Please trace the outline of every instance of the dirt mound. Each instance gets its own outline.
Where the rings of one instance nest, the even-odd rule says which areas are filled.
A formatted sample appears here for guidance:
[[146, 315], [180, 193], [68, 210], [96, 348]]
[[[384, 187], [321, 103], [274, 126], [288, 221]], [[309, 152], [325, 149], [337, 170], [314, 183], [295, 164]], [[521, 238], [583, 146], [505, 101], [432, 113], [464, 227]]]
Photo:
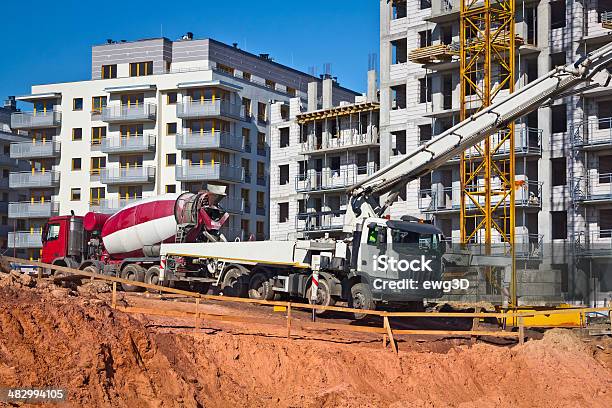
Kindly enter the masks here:
[[89, 300], [71, 296], [59, 299], [47, 292], [8, 286], [0, 289], [0, 385], [17, 386], [63, 386], [69, 390], [69, 398], [74, 406], [126, 407], [269, 406], [298, 407], [333, 407], [390, 406], [394, 407], [561, 406], [607, 407], [612, 404], [612, 372], [600, 364], [578, 338], [565, 331], [549, 331], [542, 340], [511, 348], [481, 344], [453, 347], [447, 352], [412, 351], [405, 345], [397, 357], [388, 349], [382, 349], [378, 340], [372, 344], [343, 344], [326, 341], [287, 339], [271, 335], [240, 335], [209, 329], [194, 335], [188, 330], [176, 332], [148, 327], [146, 318], [138, 320], [102, 305], [92, 307]]

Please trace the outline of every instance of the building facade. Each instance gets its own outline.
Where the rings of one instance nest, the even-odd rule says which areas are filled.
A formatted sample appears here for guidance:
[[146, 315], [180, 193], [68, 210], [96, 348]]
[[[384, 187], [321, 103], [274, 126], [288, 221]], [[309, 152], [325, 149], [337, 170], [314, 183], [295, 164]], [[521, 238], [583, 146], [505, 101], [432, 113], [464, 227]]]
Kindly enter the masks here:
[[[612, 86], [560, 99], [517, 121], [515, 132], [516, 178], [516, 211], [515, 234], [517, 242], [530, 242], [530, 248], [550, 248], [550, 263], [564, 272], [564, 291], [593, 303], [604, 303], [612, 290], [612, 274], [604, 272], [609, 268], [612, 245], [612, 117]], [[380, 0], [381, 91], [381, 165], [449, 128], [459, 120], [460, 104], [460, 83], [458, 54], [460, 0]], [[612, 25], [612, 2], [605, 0], [579, 2], [526, 0], [516, 3], [516, 31], [517, 39], [515, 90], [525, 85], [557, 66], [565, 64], [610, 41]], [[460, 205], [461, 195], [459, 162], [458, 157], [433, 173], [410, 184], [407, 196], [419, 198], [395, 205], [395, 210], [432, 219], [454, 242], [460, 239]], [[572, 276], [589, 283], [572, 285]]]
[[[190, 33], [177, 42], [162, 38], [127, 42], [110, 41], [106, 44], [92, 47], [92, 80], [32, 86], [32, 94], [16, 98], [21, 102], [33, 104], [29, 111], [12, 113], [11, 128], [29, 132], [29, 141], [10, 146], [11, 159], [29, 159], [32, 168], [25, 172], [13, 172], [10, 176], [10, 188], [23, 191], [24, 201], [12, 203], [12, 218], [19, 220], [20, 231], [16, 246], [30, 249], [30, 256], [35, 258], [41, 245], [40, 230], [47, 218], [59, 214], [83, 215], [90, 210], [111, 213], [140, 198], [184, 191], [198, 191], [210, 183], [226, 185], [228, 194], [222, 203], [231, 216], [224, 230], [229, 239], [253, 236], [259, 240], [267, 237], [269, 229], [269, 126], [271, 105], [279, 101], [288, 102], [291, 98], [306, 99], [308, 83], [319, 79], [275, 62], [266, 54], [255, 55], [211, 39], [196, 40]], [[355, 93], [336, 86], [338, 98], [352, 97]]]
[[[378, 103], [376, 91], [376, 73], [372, 70], [369, 74], [369, 90], [366, 96], [355, 96], [350, 100], [335, 97], [334, 79], [326, 77], [321, 84], [314, 82], [309, 84], [307, 106], [302, 105], [299, 99], [292, 99], [289, 104], [279, 103], [272, 106], [271, 151], [271, 238], [280, 240], [300, 238], [316, 238], [326, 234], [330, 236], [342, 236], [343, 218], [347, 203], [346, 189], [379, 169]], [[283, 109], [288, 110], [290, 120], [285, 120], [280, 113]]]

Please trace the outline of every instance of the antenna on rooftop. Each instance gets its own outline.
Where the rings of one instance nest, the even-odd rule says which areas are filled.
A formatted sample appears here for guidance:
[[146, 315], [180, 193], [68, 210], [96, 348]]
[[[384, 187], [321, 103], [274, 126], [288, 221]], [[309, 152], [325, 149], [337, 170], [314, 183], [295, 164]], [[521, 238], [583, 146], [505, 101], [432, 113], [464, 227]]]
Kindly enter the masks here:
[[378, 57], [377, 53], [369, 53], [368, 56], [368, 69], [369, 71], [374, 70], [374, 71], [378, 72]]
[[316, 77], [317, 75], [317, 70], [316, 66], [309, 66], [308, 68], [308, 72], [310, 76]]

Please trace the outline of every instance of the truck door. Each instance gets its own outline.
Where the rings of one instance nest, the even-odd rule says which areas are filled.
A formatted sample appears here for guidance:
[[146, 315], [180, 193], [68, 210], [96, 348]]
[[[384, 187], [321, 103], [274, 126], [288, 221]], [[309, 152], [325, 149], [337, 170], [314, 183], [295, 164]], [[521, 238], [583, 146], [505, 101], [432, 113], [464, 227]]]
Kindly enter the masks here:
[[57, 221], [51, 221], [47, 223], [43, 229], [42, 241], [43, 243], [41, 259], [42, 263], [52, 263], [55, 258], [66, 256], [67, 226], [64, 220], [59, 220]]

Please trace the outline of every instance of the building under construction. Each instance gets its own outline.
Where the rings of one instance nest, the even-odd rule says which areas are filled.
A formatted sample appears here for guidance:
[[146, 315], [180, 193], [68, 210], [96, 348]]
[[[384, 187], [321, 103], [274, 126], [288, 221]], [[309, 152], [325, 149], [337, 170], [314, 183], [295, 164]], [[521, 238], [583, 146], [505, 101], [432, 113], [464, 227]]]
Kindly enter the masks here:
[[[411, 183], [403, 201], [391, 207], [396, 214], [418, 214], [433, 220], [453, 242], [514, 242], [517, 259], [541, 260], [535, 271], [559, 271], [562, 300], [601, 304], [609, 302], [612, 280], [604, 273], [612, 259], [612, 98], [612, 86], [561, 98], [522, 119], [481, 146], [451, 160], [443, 167]], [[612, 29], [612, 2], [603, 0], [586, 2], [544, 1], [503, 2], [456, 0], [380, 0], [380, 22], [381, 38], [380, 109], [380, 161], [383, 166], [423, 142], [439, 134], [489, 102], [529, 83], [556, 66], [561, 66], [610, 41]], [[489, 173], [485, 172], [480, 163], [489, 161]], [[519, 265], [527, 269], [535, 267], [524, 262]], [[485, 225], [488, 221], [492, 225], [487, 233]], [[486, 216], [486, 207], [495, 209]]]

